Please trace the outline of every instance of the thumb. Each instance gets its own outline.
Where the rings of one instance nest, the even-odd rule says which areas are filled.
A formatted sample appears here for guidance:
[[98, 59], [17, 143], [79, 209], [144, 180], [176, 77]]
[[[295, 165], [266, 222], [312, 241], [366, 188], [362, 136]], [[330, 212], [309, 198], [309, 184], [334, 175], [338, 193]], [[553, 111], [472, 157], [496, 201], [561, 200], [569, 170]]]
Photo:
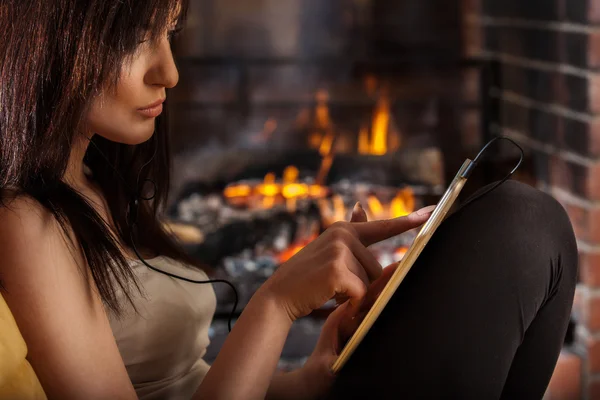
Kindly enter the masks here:
[[417, 227], [425, 223], [432, 213], [436, 206], [428, 206], [403, 217], [393, 219], [367, 222], [353, 223], [352, 226], [358, 235], [359, 239], [365, 247], [400, 234]]

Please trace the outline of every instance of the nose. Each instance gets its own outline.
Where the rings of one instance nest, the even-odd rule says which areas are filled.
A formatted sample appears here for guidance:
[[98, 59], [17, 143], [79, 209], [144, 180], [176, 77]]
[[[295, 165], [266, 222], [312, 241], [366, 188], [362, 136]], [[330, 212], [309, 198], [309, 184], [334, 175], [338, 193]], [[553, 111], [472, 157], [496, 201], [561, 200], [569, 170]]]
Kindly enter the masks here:
[[177, 85], [179, 79], [179, 75], [172, 52], [169, 41], [164, 38], [157, 46], [155, 50], [155, 56], [151, 67], [146, 74], [146, 84], [164, 87], [170, 89]]

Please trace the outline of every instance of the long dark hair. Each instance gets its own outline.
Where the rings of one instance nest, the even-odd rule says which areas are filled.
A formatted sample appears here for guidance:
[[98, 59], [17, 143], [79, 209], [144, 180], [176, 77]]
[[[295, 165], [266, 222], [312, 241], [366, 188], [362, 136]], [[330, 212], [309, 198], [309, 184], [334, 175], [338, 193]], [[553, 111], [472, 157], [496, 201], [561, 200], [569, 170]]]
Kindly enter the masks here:
[[[144, 40], [153, 40], [164, 34], [177, 14], [182, 21], [187, 7], [186, 0], [0, 0], [0, 179], [3, 206], [10, 206], [7, 197], [30, 196], [53, 214], [68, 237], [73, 237], [75, 244], [87, 262], [86, 273], [90, 273], [106, 306], [116, 314], [120, 314], [121, 308], [116, 293], [121, 289], [131, 302], [130, 292], [137, 286], [131, 269], [120, 249], [120, 245], [132, 246], [127, 214], [128, 204], [139, 190], [142, 197], [154, 195], [152, 201], [141, 201], [137, 218], [138, 232], [135, 243], [139, 249], [151, 249], [162, 255], [193, 263], [161, 225], [156, 215], [167, 198], [170, 164], [166, 117], [157, 118], [155, 134], [145, 143], [133, 146], [115, 143], [95, 135], [84, 157], [106, 199], [116, 228], [115, 234], [85, 198], [63, 180], [76, 134], [82, 129], [91, 98], [101, 90], [116, 85], [122, 66]], [[141, 185], [150, 179], [155, 185]]]

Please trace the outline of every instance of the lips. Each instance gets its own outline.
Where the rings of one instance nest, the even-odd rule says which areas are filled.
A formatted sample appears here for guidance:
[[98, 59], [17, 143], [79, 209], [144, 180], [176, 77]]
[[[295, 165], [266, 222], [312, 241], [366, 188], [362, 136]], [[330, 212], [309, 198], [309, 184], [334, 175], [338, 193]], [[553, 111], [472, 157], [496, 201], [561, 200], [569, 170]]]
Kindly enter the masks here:
[[163, 98], [143, 108], [138, 109], [138, 112], [144, 116], [150, 118], [154, 118], [158, 116], [162, 113], [163, 109], [163, 104], [165, 100], [164, 98]]

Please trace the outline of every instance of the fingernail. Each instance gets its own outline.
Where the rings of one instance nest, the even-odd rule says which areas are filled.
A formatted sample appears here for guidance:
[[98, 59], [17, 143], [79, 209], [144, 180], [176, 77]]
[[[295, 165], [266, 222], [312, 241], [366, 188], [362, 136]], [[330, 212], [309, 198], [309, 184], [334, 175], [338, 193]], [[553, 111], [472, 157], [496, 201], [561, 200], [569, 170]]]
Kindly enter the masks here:
[[352, 214], [364, 213], [364, 210], [360, 202], [357, 202], [353, 208]]
[[431, 214], [434, 210], [436, 207], [436, 205], [432, 205], [425, 207], [415, 212], [416, 215], [421, 216], [427, 216]]

